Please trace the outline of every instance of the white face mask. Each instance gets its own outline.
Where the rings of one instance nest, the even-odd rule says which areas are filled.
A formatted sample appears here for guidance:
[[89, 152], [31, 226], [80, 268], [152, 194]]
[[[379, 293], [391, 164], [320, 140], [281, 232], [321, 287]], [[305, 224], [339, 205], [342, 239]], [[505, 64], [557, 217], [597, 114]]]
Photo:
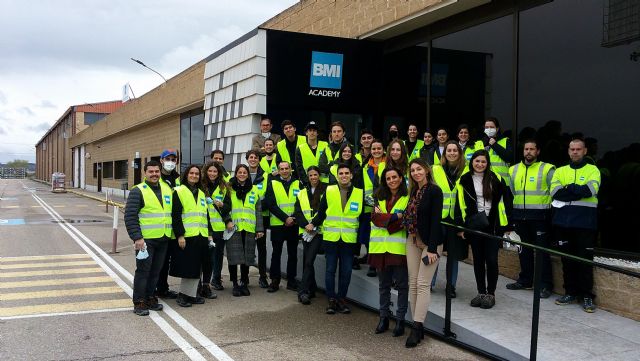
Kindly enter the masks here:
[[485, 128], [484, 133], [489, 137], [494, 137], [496, 135], [497, 131], [497, 129], [495, 128]]
[[163, 163], [163, 167], [166, 171], [170, 172], [173, 171], [176, 167], [176, 162], [166, 161]]
[[268, 132], [266, 133], [261, 133], [261, 135], [265, 138], [269, 138], [271, 134], [272, 133]]

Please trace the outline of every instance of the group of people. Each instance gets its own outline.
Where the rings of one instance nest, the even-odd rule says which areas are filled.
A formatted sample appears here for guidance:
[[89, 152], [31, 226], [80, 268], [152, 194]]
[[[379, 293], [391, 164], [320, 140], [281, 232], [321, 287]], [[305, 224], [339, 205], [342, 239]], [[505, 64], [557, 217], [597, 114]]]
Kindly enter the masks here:
[[[569, 145], [570, 164], [556, 169], [553, 165], [538, 161], [539, 147], [534, 139], [524, 141], [523, 160], [514, 165], [510, 139], [502, 136], [497, 118], [486, 119], [483, 136], [473, 143], [469, 126], [459, 125], [456, 140], [450, 140], [446, 128], [424, 132], [423, 139], [418, 139], [418, 126], [410, 124], [406, 140], [400, 139], [397, 125], [390, 126], [387, 140], [376, 139], [370, 130], [361, 130], [359, 149], [347, 141], [343, 123], [332, 122], [328, 141], [319, 140], [317, 123], [308, 122], [303, 135], [298, 135], [293, 121], [282, 121], [283, 138], [273, 133], [271, 119], [264, 118], [243, 163], [236, 166], [232, 177], [224, 168], [224, 152], [215, 149], [205, 166], [188, 165], [179, 177], [176, 171], [177, 152], [168, 149], [162, 153], [160, 162], [150, 161], [144, 165], [145, 180], [131, 189], [125, 211], [125, 223], [137, 253], [133, 300], [135, 314], [146, 315], [152, 310], [162, 310], [157, 297], [176, 298], [179, 306], [188, 307], [217, 297], [215, 291], [224, 290], [221, 274], [225, 247], [233, 297], [249, 296], [249, 266], [259, 267], [259, 286], [271, 293], [279, 291], [282, 277], [287, 279], [286, 288], [297, 292], [299, 302], [307, 306], [316, 295], [315, 258], [322, 252], [326, 260], [325, 291], [328, 301], [326, 314], [351, 313], [346, 299], [353, 269], [368, 263], [367, 275], [379, 278], [380, 319], [374, 333], [382, 333], [389, 329], [392, 287], [398, 291], [394, 337], [404, 335], [406, 313], [411, 305], [412, 327], [405, 346], [414, 347], [424, 338], [423, 330], [441, 254], [446, 249], [449, 262], [446, 293], [455, 299], [458, 261], [467, 258], [470, 244], [478, 295], [469, 301], [472, 307], [493, 308], [498, 277], [498, 251], [502, 244], [493, 236], [518, 238], [524, 242], [549, 247], [552, 224], [557, 231], [559, 244], [570, 253], [587, 258], [595, 240], [597, 193], [600, 181], [598, 168], [585, 162], [586, 148], [583, 140], [575, 139]], [[564, 286], [567, 293], [555, 302], [564, 306], [579, 299], [584, 310], [593, 313], [592, 268], [563, 257]], [[506, 286], [510, 290], [531, 289], [533, 282], [533, 251], [525, 246], [520, 253], [521, 271], [518, 280]], [[550, 297], [552, 289], [551, 267], [548, 254], [542, 253], [543, 263], [541, 297]], [[298, 243], [303, 240], [303, 275], [297, 282]], [[170, 291], [166, 279], [168, 274], [181, 279], [179, 292]], [[267, 229], [272, 247], [269, 277], [266, 268]], [[281, 258], [285, 243], [287, 250], [286, 272], [281, 271]], [[455, 228], [444, 226], [442, 222], [459, 225]], [[367, 254], [359, 258], [364, 244]]]

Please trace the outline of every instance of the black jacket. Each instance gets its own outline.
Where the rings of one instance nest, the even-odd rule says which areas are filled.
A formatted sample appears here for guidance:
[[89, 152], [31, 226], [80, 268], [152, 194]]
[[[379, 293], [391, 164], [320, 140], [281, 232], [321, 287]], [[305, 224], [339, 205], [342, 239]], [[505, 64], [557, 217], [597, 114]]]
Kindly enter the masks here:
[[304, 227], [312, 220], [316, 213], [327, 187], [325, 183], [320, 182], [316, 188], [314, 193], [311, 195], [311, 188], [307, 187], [307, 188], [301, 190], [301, 192], [307, 192], [307, 193], [312, 210], [311, 215], [311, 219], [306, 219], [303, 212], [301, 208], [300, 202], [298, 197], [295, 203], [294, 217], [300, 227]]
[[436, 253], [438, 245], [443, 244], [443, 239], [442, 228], [440, 224], [443, 202], [443, 194], [441, 188], [430, 182], [426, 187], [420, 202], [417, 206], [416, 214], [417, 222], [417, 230], [420, 237], [427, 247], [427, 252]]
[[[126, 203], [124, 215], [124, 221], [129, 237], [134, 241], [143, 238], [139, 221], [139, 212], [145, 205], [143, 196], [141, 190], [137, 187], [133, 187], [129, 193]], [[162, 205], [162, 193], [159, 184], [153, 186], [145, 180], [145, 183], [153, 190], [159, 201]]]
[[[514, 163], [513, 151], [511, 142], [509, 138], [506, 138], [506, 148], [505, 148], [498, 144], [498, 141], [502, 139], [497, 136], [495, 137], [496, 141], [493, 145], [489, 145], [489, 140], [490, 138], [485, 135], [482, 139], [483, 144], [485, 148], [490, 147], [501, 159], [510, 164]], [[477, 151], [478, 149], [474, 149]]]
[[[512, 230], [511, 224], [513, 204], [511, 194], [504, 180], [500, 179], [491, 171], [491, 186], [492, 190], [491, 209], [488, 216], [490, 227], [488, 231], [495, 235]], [[479, 213], [475, 196], [476, 195], [472, 177], [474, 172], [469, 172], [462, 175], [459, 182], [464, 189], [463, 193], [466, 207], [466, 213], [467, 217], [474, 214]], [[508, 225], [504, 227], [500, 226], [498, 212], [498, 203], [502, 197], [504, 203], [508, 221]], [[454, 213], [454, 222], [459, 225], [464, 226], [460, 206], [460, 202], [456, 202]]]

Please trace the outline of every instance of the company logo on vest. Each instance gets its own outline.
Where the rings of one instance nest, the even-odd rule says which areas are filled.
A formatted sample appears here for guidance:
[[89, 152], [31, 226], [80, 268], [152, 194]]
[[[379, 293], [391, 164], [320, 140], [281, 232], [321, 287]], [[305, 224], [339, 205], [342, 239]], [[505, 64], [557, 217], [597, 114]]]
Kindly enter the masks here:
[[312, 51], [310, 86], [312, 88], [322, 88], [320, 89], [310, 89], [308, 96], [339, 97], [341, 92], [338, 90], [323, 90], [326, 89], [341, 89], [343, 62], [343, 54]]

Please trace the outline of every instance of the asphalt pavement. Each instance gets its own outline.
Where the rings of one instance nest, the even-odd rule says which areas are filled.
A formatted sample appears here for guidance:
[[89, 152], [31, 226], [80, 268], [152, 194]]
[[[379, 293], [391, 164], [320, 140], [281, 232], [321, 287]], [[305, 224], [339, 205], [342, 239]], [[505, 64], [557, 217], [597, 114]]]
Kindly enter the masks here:
[[[394, 339], [389, 332], [379, 335], [373, 333], [378, 319], [377, 313], [354, 306], [350, 315], [325, 315], [326, 301], [321, 293], [308, 307], [298, 304], [295, 292], [284, 290], [271, 294], [257, 286], [257, 269], [251, 269], [249, 297], [232, 297], [226, 267], [222, 270], [226, 289], [218, 292], [218, 298], [190, 308], [181, 308], [172, 300], [165, 300], [165, 312], [152, 312], [149, 318], [132, 314], [131, 286], [135, 265], [132, 243], [125, 231], [121, 211], [119, 217], [117, 253], [111, 253], [112, 243], [113, 207], [106, 211], [103, 203], [71, 193], [53, 194], [46, 185], [26, 180], [0, 180], [0, 360], [236, 360], [474, 360], [480, 358], [473, 354], [428, 337], [415, 349], [405, 349], [404, 344], [407, 335]], [[180, 281], [170, 277], [169, 284], [175, 287]]]

